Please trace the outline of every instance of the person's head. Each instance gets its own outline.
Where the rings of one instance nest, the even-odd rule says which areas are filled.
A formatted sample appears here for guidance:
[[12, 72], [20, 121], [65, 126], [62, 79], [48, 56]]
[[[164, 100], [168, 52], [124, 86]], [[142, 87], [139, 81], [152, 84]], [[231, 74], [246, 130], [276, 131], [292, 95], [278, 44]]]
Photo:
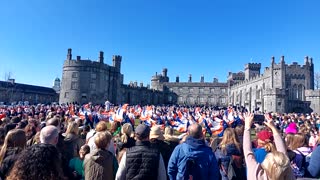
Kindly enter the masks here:
[[284, 154], [281, 152], [275, 151], [267, 154], [264, 160], [261, 165], [270, 180], [284, 180], [288, 179], [292, 172], [290, 172], [291, 170], [290, 161], [288, 157]]
[[58, 142], [58, 138], [59, 134], [57, 127], [50, 125], [47, 126], [42, 129], [41, 128], [40, 137], [40, 142], [44, 144], [51, 144], [55, 146]]
[[137, 126], [135, 130], [135, 136], [138, 141], [147, 141], [149, 140], [150, 130], [149, 126], [142, 124], [141, 124]]
[[100, 149], [106, 149], [108, 148], [111, 141], [112, 137], [111, 133], [107, 131], [103, 131], [105, 132], [98, 132], [94, 138], [94, 142], [97, 148]]
[[286, 129], [285, 130], [286, 135], [287, 134], [292, 133], [290, 134], [295, 134], [299, 131], [298, 130], [296, 123], [290, 123]]
[[25, 132], [28, 140], [30, 139], [37, 133], [36, 128], [34, 125], [30, 124], [28, 124], [24, 129]]
[[7, 179], [7, 180], [26, 179], [39, 179], [56, 180], [63, 179], [62, 174], [61, 163], [58, 150], [53, 145], [47, 144], [38, 144], [29, 147], [22, 152], [19, 158], [14, 165]]
[[74, 121], [70, 122], [69, 121], [68, 126], [66, 132], [66, 134], [71, 134], [78, 135], [79, 133], [79, 128], [78, 124]]
[[15, 129], [10, 131], [9, 131], [5, 138], [4, 143], [1, 149], [0, 154], [0, 164], [1, 164], [3, 160], [8, 148], [17, 148], [20, 150], [24, 149], [26, 145], [26, 136], [24, 131], [20, 129]]
[[60, 133], [61, 130], [60, 119], [55, 117], [54, 118], [50, 118], [46, 123], [46, 127], [47, 126], [51, 125], [56, 127], [59, 133]]
[[100, 121], [96, 126], [95, 130], [98, 132], [103, 132], [108, 130], [107, 123], [103, 121]]
[[290, 133], [286, 134], [285, 139], [285, 143], [288, 148], [291, 149], [293, 140], [294, 139], [294, 135], [295, 134]]
[[121, 134], [122, 134], [121, 138], [121, 142], [123, 143], [127, 143], [128, 139], [131, 135], [133, 131], [133, 129], [130, 123], [126, 123], [122, 126], [121, 130]]
[[240, 152], [241, 148], [241, 146], [236, 137], [236, 136], [235, 132], [233, 128], [226, 128], [223, 134], [223, 136], [219, 146], [220, 146], [223, 152], [226, 153], [226, 149], [227, 145], [234, 144]]
[[295, 150], [301, 147], [306, 147], [307, 145], [307, 139], [306, 135], [301, 133], [298, 133], [294, 135], [291, 147], [290, 148], [291, 150]]
[[267, 130], [264, 130], [260, 131], [257, 135], [258, 141], [257, 139], [258, 146], [259, 148], [264, 147], [267, 152], [271, 152], [275, 150], [275, 147], [273, 143], [273, 134]]
[[81, 147], [79, 151], [79, 155], [81, 159], [84, 159], [86, 155], [90, 153], [90, 147], [88, 145], [85, 145], [81, 146]]
[[191, 125], [190, 125], [188, 129], [188, 136], [196, 139], [203, 139], [202, 127], [198, 124], [196, 123]]
[[235, 132], [237, 137], [242, 136], [243, 136], [244, 132], [244, 126], [242, 125], [237, 125], [235, 128]]
[[163, 132], [162, 132], [160, 127], [158, 126], [153, 126], [151, 129], [150, 133], [149, 138], [151, 141], [151, 142], [156, 141], [163, 141], [164, 139]]

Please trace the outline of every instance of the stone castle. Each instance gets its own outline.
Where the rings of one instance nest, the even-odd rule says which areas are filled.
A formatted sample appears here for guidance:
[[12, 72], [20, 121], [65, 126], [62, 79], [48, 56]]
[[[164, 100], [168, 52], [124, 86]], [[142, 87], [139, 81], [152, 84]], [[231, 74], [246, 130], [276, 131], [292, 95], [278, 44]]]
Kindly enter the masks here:
[[314, 66], [312, 58], [306, 57], [303, 66], [295, 62], [289, 65], [285, 63], [284, 55], [277, 64], [274, 57], [271, 58], [271, 66], [265, 68], [263, 74], [261, 74], [261, 63], [250, 63], [245, 65], [244, 72], [233, 73], [229, 72], [228, 78], [227, 82], [220, 82], [215, 77], [212, 82], [205, 82], [203, 75], [198, 82], [193, 82], [190, 74], [188, 82], [180, 82], [177, 75], [175, 82], [169, 82], [168, 71], [165, 67], [160, 74], [156, 73], [151, 79], [151, 88], [149, 85], [145, 86], [141, 83], [133, 82], [126, 84], [123, 83], [123, 74], [121, 74], [121, 65], [122, 57], [118, 55], [113, 56], [112, 65], [104, 64], [104, 54], [101, 50], [97, 61], [86, 60], [82, 60], [80, 55], [74, 59], [72, 57], [72, 50], [68, 48], [67, 58], [64, 62], [59, 102], [62, 103], [72, 102], [85, 103], [89, 101], [96, 103], [103, 103], [107, 100], [115, 104], [121, 104], [125, 103], [134, 104], [174, 104], [197, 105], [203, 105], [226, 106], [230, 104], [245, 107], [250, 111], [257, 110], [264, 112], [303, 112], [320, 111], [320, 91], [314, 89]]

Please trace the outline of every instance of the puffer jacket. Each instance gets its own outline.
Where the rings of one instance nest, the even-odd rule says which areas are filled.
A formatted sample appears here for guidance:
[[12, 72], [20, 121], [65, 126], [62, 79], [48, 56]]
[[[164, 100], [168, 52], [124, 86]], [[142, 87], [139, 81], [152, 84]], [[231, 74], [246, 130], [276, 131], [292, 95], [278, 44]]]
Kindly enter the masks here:
[[85, 179], [88, 180], [113, 180], [115, 179], [115, 175], [118, 168], [118, 166], [117, 161], [114, 156], [111, 152], [107, 150], [97, 149], [92, 152], [85, 157], [84, 162]]
[[168, 175], [170, 180], [183, 179], [189, 179], [191, 175], [194, 179], [201, 180], [205, 180], [218, 179], [219, 177], [218, 166], [216, 158], [211, 148], [206, 145], [204, 139], [195, 139], [189, 136], [184, 143], [177, 146], [174, 150], [170, 158], [168, 165]]

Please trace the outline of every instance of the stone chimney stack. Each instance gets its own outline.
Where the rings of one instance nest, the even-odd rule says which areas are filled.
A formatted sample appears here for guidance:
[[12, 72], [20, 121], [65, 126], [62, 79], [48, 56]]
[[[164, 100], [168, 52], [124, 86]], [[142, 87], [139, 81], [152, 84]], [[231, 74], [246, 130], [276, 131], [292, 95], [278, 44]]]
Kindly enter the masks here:
[[202, 74], [200, 82], [203, 83], [204, 83], [204, 76]]
[[103, 64], [104, 62], [104, 52], [102, 51], [100, 51], [99, 56], [99, 62]]
[[75, 60], [80, 61], [81, 60], [81, 56], [77, 56], [77, 59]]
[[176, 82], [179, 83], [179, 76], [176, 76]]
[[67, 56], [67, 60], [72, 60], [72, 49], [70, 47], [68, 50]]
[[190, 73], [189, 76], [188, 82], [191, 83], [192, 81], [192, 75]]

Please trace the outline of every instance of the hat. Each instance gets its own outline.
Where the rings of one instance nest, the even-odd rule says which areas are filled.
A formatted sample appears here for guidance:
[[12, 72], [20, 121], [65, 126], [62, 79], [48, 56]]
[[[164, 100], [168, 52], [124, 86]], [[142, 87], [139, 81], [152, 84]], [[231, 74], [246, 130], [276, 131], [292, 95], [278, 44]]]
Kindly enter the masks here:
[[258, 139], [262, 141], [268, 141], [266, 140], [272, 141], [273, 139], [273, 134], [267, 130], [264, 130], [260, 131], [257, 135]]
[[135, 130], [135, 134], [139, 136], [141, 139], [146, 138], [148, 137], [150, 133], [150, 129], [147, 125], [141, 124], [137, 126]]
[[290, 123], [288, 127], [285, 129], [285, 133], [288, 134], [289, 133], [296, 134], [298, 130], [297, 129], [297, 125], [294, 123]]
[[149, 138], [152, 139], [164, 140], [164, 137], [162, 132], [159, 126], [153, 126], [151, 129]]

